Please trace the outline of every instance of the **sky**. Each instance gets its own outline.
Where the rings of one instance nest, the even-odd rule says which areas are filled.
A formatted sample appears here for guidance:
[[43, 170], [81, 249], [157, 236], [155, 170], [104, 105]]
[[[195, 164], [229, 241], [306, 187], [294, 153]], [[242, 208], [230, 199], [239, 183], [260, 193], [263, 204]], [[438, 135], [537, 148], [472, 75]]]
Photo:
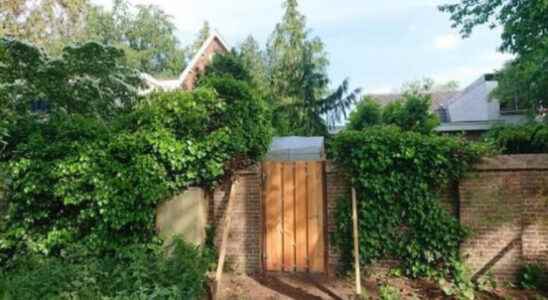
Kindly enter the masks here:
[[[404, 83], [424, 78], [431, 78], [440, 84], [455, 79], [462, 89], [483, 74], [500, 68], [511, 56], [496, 51], [501, 42], [499, 29], [478, 28], [468, 39], [462, 39], [456, 29], [451, 28], [449, 15], [438, 10], [438, 5], [459, 0], [299, 0], [299, 9], [305, 16], [312, 35], [320, 37], [324, 41], [330, 60], [329, 73], [333, 87], [348, 77], [352, 86], [362, 88], [365, 93], [387, 93], [397, 91]], [[282, 17], [282, 0], [129, 0], [133, 4], [155, 4], [171, 15], [178, 29], [177, 34], [183, 45], [190, 44], [206, 19], [211, 27], [217, 30], [232, 48], [236, 46], [246, 37], [251, 34], [264, 46], [275, 25]], [[95, 3], [110, 7], [113, 0], [91, 0]]]

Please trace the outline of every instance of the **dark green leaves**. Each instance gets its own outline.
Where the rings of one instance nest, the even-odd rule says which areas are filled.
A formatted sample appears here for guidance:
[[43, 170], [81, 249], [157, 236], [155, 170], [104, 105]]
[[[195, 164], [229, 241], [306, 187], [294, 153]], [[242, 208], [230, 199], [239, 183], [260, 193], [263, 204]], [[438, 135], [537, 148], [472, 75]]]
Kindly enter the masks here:
[[540, 123], [527, 123], [529, 124], [517, 125], [509, 125], [499, 126], [492, 129], [485, 135], [485, 140], [495, 146], [493, 148], [500, 149], [503, 154], [541, 153], [548, 153], [548, 125]]
[[46, 104], [48, 113], [74, 113], [101, 118], [107, 120], [113, 118], [116, 114], [131, 109], [137, 101], [137, 94], [141, 81], [136, 71], [125, 66], [123, 52], [111, 47], [106, 47], [96, 43], [88, 43], [81, 46], [68, 47], [64, 49], [61, 59], [52, 59], [43, 54], [35, 47], [18, 41], [7, 39], [0, 39], [0, 103], [4, 104], [12, 111], [20, 115], [30, 113], [34, 102], [40, 101]]
[[474, 28], [479, 25], [488, 24], [492, 29], [500, 25], [503, 29], [501, 50], [516, 55], [515, 59], [502, 70], [499, 75], [499, 85], [494, 94], [500, 101], [512, 104], [517, 100], [522, 108], [527, 108], [532, 115], [542, 114], [542, 110], [548, 106], [548, 99], [546, 95], [546, 89], [548, 85], [548, 2], [544, 0], [529, 0], [525, 1], [497, 0], [488, 1], [478, 0], [463, 0], [459, 3], [439, 6], [441, 10], [450, 13], [453, 27], [459, 27], [463, 36], [469, 36]]
[[[353, 185], [357, 190], [359, 205], [360, 251], [363, 264], [384, 259], [398, 259], [408, 276], [416, 276], [446, 275], [452, 270], [451, 264], [452, 260], [458, 260], [458, 247], [464, 236], [465, 232], [456, 219], [440, 206], [439, 193], [453, 181], [458, 179], [483, 152], [483, 147], [474, 145], [459, 139], [424, 135], [413, 132], [405, 132], [396, 127], [373, 127], [360, 131], [346, 131], [336, 136], [330, 145], [331, 157], [343, 168], [352, 179]], [[351, 210], [348, 199], [339, 200], [336, 214], [337, 224], [336, 240], [344, 261], [350, 264], [352, 260]]]
[[117, 115], [107, 122], [93, 115], [84, 115], [74, 112], [58, 112], [43, 120], [30, 115], [11, 127], [8, 147], [0, 158], [6, 165], [5, 171], [8, 182], [6, 195], [10, 204], [8, 227], [6, 232], [0, 233], [0, 260], [11, 258], [12, 251], [59, 255], [66, 247], [77, 242], [92, 250], [100, 253], [117, 249], [125, 244], [147, 244], [155, 239], [154, 217], [157, 205], [170, 196], [190, 186], [213, 187], [221, 179], [235, 168], [245, 166], [262, 156], [270, 143], [271, 131], [269, 114], [262, 100], [254, 96], [254, 92], [245, 82], [230, 78], [211, 77], [199, 88], [193, 92], [174, 92], [153, 94], [129, 112]]

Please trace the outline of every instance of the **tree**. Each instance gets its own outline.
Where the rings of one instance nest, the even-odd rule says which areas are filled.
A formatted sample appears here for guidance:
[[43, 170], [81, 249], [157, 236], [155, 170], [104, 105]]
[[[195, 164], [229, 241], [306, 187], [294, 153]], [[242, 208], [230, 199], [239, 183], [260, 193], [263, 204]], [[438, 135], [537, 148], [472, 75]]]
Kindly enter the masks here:
[[274, 112], [274, 125], [278, 134], [327, 135], [327, 126], [333, 126], [346, 112], [355, 100], [359, 90], [350, 91], [347, 79], [333, 91], [329, 91], [329, 81], [326, 69], [329, 61], [322, 42], [318, 37], [310, 38], [309, 30], [306, 29], [306, 19], [298, 10], [297, 0], [286, 0], [283, 4], [285, 11], [281, 21], [276, 26], [268, 41], [266, 55], [268, 78], [269, 96]]
[[97, 43], [88, 43], [81, 46], [65, 47], [61, 59], [52, 59], [37, 48], [28, 44], [16, 40], [1, 38], [0, 43], [0, 103], [4, 104], [3, 109], [15, 114], [19, 117], [36, 112], [62, 113], [69, 114], [76, 113], [89, 116], [96, 116], [106, 121], [121, 112], [127, 111], [135, 105], [138, 99], [137, 94], [141, 82], [138, 72], [126, 66], [123, 52], [113, 47], [106, 47]]
[[171, 76], [180, 74], [186, 65], [185, 50], [179, 46], [179, 42], [175, 35], [176, 29], [171, 17], [158, 7], [154, 5], [138, 5], [134, 8], [125, 0], [115, 0], [112, 10], [107, 10], [101, 7], [94, 7], [90, 12], [87, 19], [87, 28], [90, 39], [123, 49], [126, 53], [129, 65], [144, 72], [162, 76]]
[[208, 21], [204, 21], [202, 27], [199, 31], [194, 41], [190, 47], [187, 50], [188, 59], [192, 59], [192, 58], [199, 50], [202, 46], [204, 42], [208, 39], [211, 34], [211, 31], [210, 26]]
[[439, 6], [442, 11], [450, 13], [453, 26], [460, 28], [461, 34], [465, 37], [469, 36], [475, 27], [488, 23], [491, 29], [499, 25], [503, 27], [501, 51], [517, 55], [516, 59], [499, 73], [499, 86], [493, 94], [500, 96], [499, 100], [508, 104], [513, 102], [518, 98], [525, 102], [532, 113], [536, 114], [548, 106], [548, 98], [545, 91], [548, 84], [548, 55], [548, 3], [544, 0], [515, 1], [509, 0], [487, 1], [477, 0], [464, 0], [459, 3]]
[[388, 104], [384, 109], [382, 115], [383, 124], [395, 125], [406, 131], [415, 131], [426, 134], [430, 133], [439, 124], [439, 120], [437, 116], [430, 112], [431, 99], [430, 95], [415, 93], [407, 93], [399, 100]]
[[5, 36], [29, 42], [37, 46], [45, 49], [49, 54], [60, 54], [63, 48], [66, 44], [80, 40], [85, 36], [85, 25], [84, 20], [90, 5], [89, 0], [41, 0], [37, 1], [27, 0], [11, 0], [7, 1], [0, 1], [0, 36]]
[[375, 100], [368, 96], [364, 96], [361, 101], [357, 104], [356, 108], [350, 113], [349, 120], [347, 128], [353, 130], [362, 130], [368, 127], [381, 124], [382, 120], [382, 107]]
[[229, 76], [237, 80], [244, 81], [252, 86], [252, 77], [249, 71], [244, 62], [243, 57], [237, 50], [233, 49], [231, 52], [224, 54], [216, 54], [213, 58], [212, 62], [207, 66], [204, 73], [200, 76], [199, 81], [204, 81], [211, 77], [222, 77]]
[[267, 75], [267, 68], [265, 58], [265, 53], [261, 50], [259, 45], [257, 41], [250, 34], [239, 46], [239, 51], [242, 57], [243, 62], [244, 66], [248, 69], [254, 82], [254, 84], [258, 86], [259, 90], [266, 91], [268, 88]]
[[401, 98], [394, 102], [390, 103], [384, 107], [382, 107], [370, 97], [364, 97], [353, 112], [351, 113], [348, 125], [348, 129], [355, 130], [362, 130], [375, 125], [394, 125], [405, 131], [414, 131], [426, 134], [431, 133], [434, 128], [439, 125], [439, 120], [437, 116], [430, 111], [431, 99], [430, 95], [425, 93], [419, 93], [415, 91], [408, 91], [403, 94]]
[[327, 88], [329, 80], [323, 67], [315, 63], [313, 55], [313, 45], [309, 45], [309, 49], [305, 48], [303, 55], [302, 68], [302, 77], [297, 79], [297, 83], [301, 87], [297, 94], [296, 102], [280, 106], [281, 112], [287, 114], [291, 121], [291, 133], [301, 135], [315, 135], [324, 136], [328, 135], [328, 127], [334, 127], [343, 117], [346, 118], [346, 113], [355, 102], [360, 91], [359, 89], [350, 92], [348, 80], [344, 80], [338, 88], [333, 91], [329, 92]]

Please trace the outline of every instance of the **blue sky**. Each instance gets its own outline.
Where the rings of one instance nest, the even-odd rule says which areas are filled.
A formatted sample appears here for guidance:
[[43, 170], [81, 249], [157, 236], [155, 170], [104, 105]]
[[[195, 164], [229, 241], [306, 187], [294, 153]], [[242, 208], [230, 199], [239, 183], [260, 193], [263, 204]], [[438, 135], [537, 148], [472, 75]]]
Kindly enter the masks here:
[[[348, 76], [352, 86], [363, 88], [366, 93], [383, 93], [395, 91], [405, 82], [428, 77], [440, 83], [455, 79], [463, 88], [482, 74], [500, 68], [510, 56], [496, 52], [500, 41], [500, 31], [480, 28], [468, 39], [461, 39], [456, 30], [451, 28], [448, 15], [437, 11], [438, 4], [459, 1], [452, 0], [300, 0], [300, 10], [307, 16], [307, 23], [313, 34], [318, 36], [325, 42], [331, 63], [329, 67], [330, 78], [335, 85]], [[129, 0], [134, 4], [156, 4], [172, 16], [179, 30], [178, 35], [183, 45], [191, 42], [204, 20], [208, 20], [213, 28], [217, 29], [231, 46], [235, 46], [251, 33], [263, 46], [282, 14], [281, 0]], [[110, 6], [112, 0], [91, 0], [98, 4]]]

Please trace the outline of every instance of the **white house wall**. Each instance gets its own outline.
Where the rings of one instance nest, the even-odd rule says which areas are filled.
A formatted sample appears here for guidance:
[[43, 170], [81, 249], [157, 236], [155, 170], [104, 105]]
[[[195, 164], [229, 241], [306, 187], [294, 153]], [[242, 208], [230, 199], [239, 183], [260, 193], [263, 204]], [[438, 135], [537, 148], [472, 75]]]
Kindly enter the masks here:
[[486, 81], [482, 78], [481, 78], [468, 87], [459, 95], [457, 95], [459, 101], [454, 101], [448, 105], [448, 110], [451, 122], [459, 122], [482, 121], [497, 120], [500, 116], [500, 106], [498, 101], [494, 100], [490, 100], [489, 94], [498, 84], [494, 81]]

